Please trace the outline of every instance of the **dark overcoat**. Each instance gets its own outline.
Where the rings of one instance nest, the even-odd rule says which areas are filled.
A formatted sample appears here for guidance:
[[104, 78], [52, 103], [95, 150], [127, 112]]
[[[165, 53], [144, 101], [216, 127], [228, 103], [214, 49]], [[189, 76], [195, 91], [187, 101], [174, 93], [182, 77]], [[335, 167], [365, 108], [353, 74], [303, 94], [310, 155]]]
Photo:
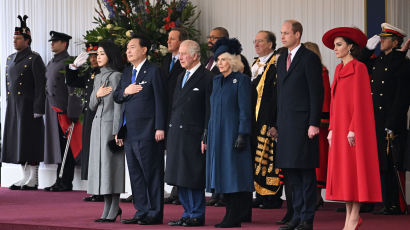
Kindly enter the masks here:
[[319, 127], [322, 110], [323, 98], [322, 66], [319, 57], [302, 44], [292, 61], [288, 71], [286, 69], [286, 62], [288, 53], [283, 54], [279, 57], [277, 71], [278, 113], [277, 118], [278, 138], [276, 166], [279, 168], [315, 168], [319, 167], [319, 148], [318, 135], [311, 139], [308, 136], [308, 130], [309, 126], [314, 126]]
[[46, 102], [45, 125], [45, 140], [44, 163], [51, 164], [62, 163], [61, 154], [57, 114], [52, 107], [55, 107], [62, 110], [70, 118], [78, 118], [80, 116], [82, 109], [81, 99], [74, 93], [74, 88], [68, 86], [65, 82], [65, 77], [63, 72], [67, 64], [64, 62], [70, 57], [67, 51], [63, 51], [63, 52], [56, 54], [52, 60], [47, 64], [46, 79]]
[[168, 184], [195, 189], [203, 189], [205, 186], [205, 155], [201, 153], [201, 138], [204, 131], [207, 127], [206, 115], [209, 108], [209, 98], [211, 91], [210, 87], [212, 82], [213, 74], [203, 66], [201, 65], [188, 80], [182, 89], [181, 86], [185, 72], [181, 73], [177, 80], [175, 90], [171, 116], [168, 126], [167, 154], [165, 180]]
[[374, 110], [378, 150], [380, 169], [384, 171], [388, 169], [389, 163], [386, 151], [387, 145], [385, 128], [392, 130], [396, 136], [395, 143], [398, 151], [394, 151], [393, 160], [401, 165], [403, 161], [407, 131], [407, 112], [409, 107], [410, 89], [410, 73], [409, 66], [410, 64], [405, 52], [394, 50], [386, 55], [383, 53], [375, 59], [370, 58], [374, 52], [365, 48], [362, 51], [361, 61], [366, 63], [371, 79], [371, 86]]
[[[238, 72], [233, 72], [225, 77], [221, 74], [216, 76], [213, 81], [213, 88], [210, 101], [211, 111], [208, 127], [208, 135], [206, 159], [206, 188], [207, 192], [223, 193], [250, 192], [254, 190], [253, 181], [253, 174], [250, 143], [249, 136], [251, 132], [251, 88], [250, 77]], [[246, 146], [241, 152], [234, 149], [234, 144], [239, 134], [247, 135]]]
[[83, 116], [82, 143], [82, 148], [80, 153], [81, 169], [81, 180], [87, 180], [88, 174], [89, 153], [90, 145], [90, 139], [92, 123], [96, 112], [89, 109], [90, 96], [93, 90], [94, 78], [100, 71], [98, 67], [86, 72], [83, 76], [79, 76], [78, 70], [71, 70], [67, 65], [66, 70], [66, 74], [65, 74], [67, 85], [71, 87], [82, 88], [84, 89]]
[[21, 51], [13, 54], [7, 58], [6, 71], [6, 85], [7, 91], [6, 95], [7, 107], [5, 120], [1, 162], [12, 163], [39, 162], [43, 161], [44, 135], [44, 126], [42, 117], [34, 118], [34, 113], [39, 114], [44, 114], [44, 109], [45, 95], [44, 91], [45, 83], [45, 67], [40, 55], [34, 52], [29, 47]]
[[166, 104], [167, 112], [167, 123], [169, 122], [171, 114], [171, 109], [173, 101], [174, 91], [177, 81], [179, 75], [183, 72], [184, 72], [184, 68], [181, 67], [179, 60], [176, 61], [173, 66], [170, 72], [169, 68], [172, 58], [172, 54], [168, 54], [165, 58], [161, 64], [161, 76], [165, 83], [167, 100], [165, 101], [167, 105]]

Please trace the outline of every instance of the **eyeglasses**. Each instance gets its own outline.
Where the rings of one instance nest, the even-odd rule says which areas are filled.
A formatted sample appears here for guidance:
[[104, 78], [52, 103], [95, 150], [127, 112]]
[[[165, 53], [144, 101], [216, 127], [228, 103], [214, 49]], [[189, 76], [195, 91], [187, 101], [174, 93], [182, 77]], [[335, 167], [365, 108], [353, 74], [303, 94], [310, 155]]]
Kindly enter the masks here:
[[262, 39], [258, 39], [260, 40], [255, 40], [254, 39], [253, 44], [259, 43], [262, 43], [266, 40]]
[[207, 39], [212, 40], [216, 40], [222, 38], [222, 37], [208, 36], [207, 35]]

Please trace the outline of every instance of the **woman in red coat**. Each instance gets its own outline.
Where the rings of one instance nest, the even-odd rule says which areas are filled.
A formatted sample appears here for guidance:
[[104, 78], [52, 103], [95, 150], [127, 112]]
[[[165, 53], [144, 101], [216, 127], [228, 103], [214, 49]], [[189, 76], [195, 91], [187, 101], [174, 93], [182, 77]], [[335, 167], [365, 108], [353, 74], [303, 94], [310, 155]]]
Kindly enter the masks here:
[[356, 229], [362, 224], [359, 216], [360, 202], [382, 202], [379, 168], [372, 99], [370, 85], [370, 79], [365, 65], [355, 59], [357, 52], [366, 45], [367, 38], [359, 29], [347, 27], [339, 27], [325, 33], [322, 40], [327, 47], [334, 50], [336, 55], [342, 62], [336, 68], [331, 93], [330, 121], [328, 139], [330, 146], [328, 164], [326, 200], [346, 201], [346, 217], [344, 230], [351, 230]]
[[[329, 145], [327, 139], [329, 123], [330, 99], [330, 85], [328, 71], [326, 67], [322, 63], [322, 74], [324, 93], [322, 111], [320, 126], [319, 137], [319, 141], [320, 161], [319, 168], [316, 168], [317, 190], [317, 194], [316, 209], [317, 209], [324, 204], [321, 194], [322, 189], [326, 187], [326, 182], [328, 159], [328, 155]], [[312, 51], [319, 56], [321, 60], [321, 56], [319, 48], [317, 44], [312, 42], [304, 42], [305, 47]]]

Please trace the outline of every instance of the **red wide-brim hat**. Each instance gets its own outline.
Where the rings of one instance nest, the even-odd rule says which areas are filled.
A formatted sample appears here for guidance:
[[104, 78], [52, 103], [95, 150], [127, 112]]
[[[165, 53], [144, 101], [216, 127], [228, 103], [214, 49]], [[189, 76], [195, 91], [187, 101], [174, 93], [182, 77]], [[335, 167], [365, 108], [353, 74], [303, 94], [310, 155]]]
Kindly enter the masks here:
[[360, 30], [356, 28], [350, 27], [338, 27], [328, 31], [324, 34], [322, 38], [322, 43], [323, 41], [324, 45], [330, 49], [334, 49], [334, 41], [336, 37], [345, 37], [350, 39], [354, 41], [360, 48], [364, 48], [366, 46], [367, 40], [367, 36]]

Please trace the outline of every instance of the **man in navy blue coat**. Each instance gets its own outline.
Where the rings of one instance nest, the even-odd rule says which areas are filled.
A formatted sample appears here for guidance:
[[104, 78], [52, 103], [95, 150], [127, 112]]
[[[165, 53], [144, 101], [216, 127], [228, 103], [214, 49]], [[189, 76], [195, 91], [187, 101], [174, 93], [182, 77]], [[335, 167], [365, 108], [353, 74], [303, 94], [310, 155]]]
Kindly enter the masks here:
[[318, 136], [323, 97], [322, 69], [320, 60], [318, 56], [300, 44], [303, 29], [301, 24], [294, 20], [289, 20], [284, 22], [281, 29], [281, 38], [283, 45], [289, 51], [281, 55], [278, 60], [277, 75], [278, 103], [277, 128], [278, 126], [277, 167], [284, 169], [285, 173], [293, 194], [293, 208], [294, 214], [292, 220], [286, 225], [278, 229], [282, 230], [302, 230], [313, 229], [313, 223], [315, 211], [316, 197], [316, 179], [315, 170], [319, 165], [319, 147]]
[[[121, 221], [125, 224], [139, 224], [144, 225], [161, 224], [163, 219], [164, 167], [163, 144], [165, 124], [164, 84], [161, 77], [159, 68], [147, 60], [147, 54], [151, 46], [150, 41], [141, 35], [134, 35], [127, 45], [127, 59], [132, 65], [124, 70], [120, 83], [114, 93], [114, 100], [118, 103], [122, 103], [124, 112], [123, 123], [126, 127], [126, 134], [124, 144], [131, 183], [134, 207], [138, 210], [135, 214], [133, 218]], [[116, 139], [118, 145], [122, 145], [122, 140]]]

